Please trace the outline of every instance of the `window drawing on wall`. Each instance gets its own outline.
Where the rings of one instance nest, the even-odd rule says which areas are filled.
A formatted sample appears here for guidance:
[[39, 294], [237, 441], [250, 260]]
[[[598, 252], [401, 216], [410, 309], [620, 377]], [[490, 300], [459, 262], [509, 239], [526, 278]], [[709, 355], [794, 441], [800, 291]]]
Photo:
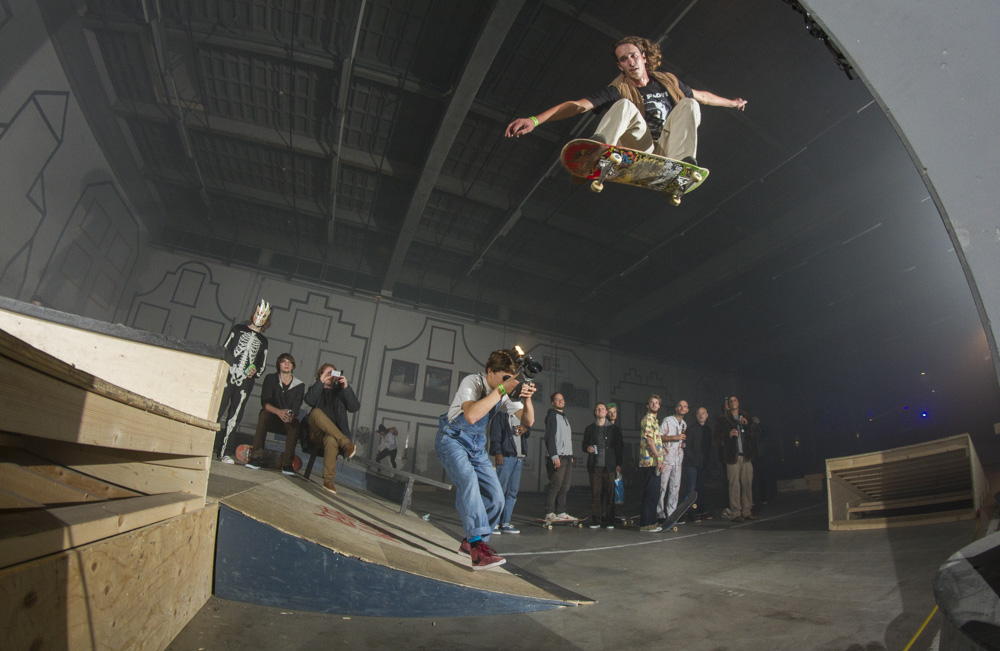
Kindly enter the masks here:
[[425, 376], [423, 399], [424, 402], [443, 404], [449, 404], [451, 396], [450, 390], [452, 371], [449, 369], [431, 366], [427, 366]]
[[396, 359], [392, 362], [386, 394], [387, 396], [415, 400], [418, 370], [418, 364], [404, 361]]

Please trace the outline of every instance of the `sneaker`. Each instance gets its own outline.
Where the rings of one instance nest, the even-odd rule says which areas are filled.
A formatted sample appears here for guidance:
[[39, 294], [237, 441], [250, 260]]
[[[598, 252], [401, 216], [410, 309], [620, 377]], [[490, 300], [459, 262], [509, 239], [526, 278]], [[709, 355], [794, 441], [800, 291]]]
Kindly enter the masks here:
[[232, 465], [235, 463], [234, 459], [228, 455], [225, 455], [220, 459], [221, 463]]
[[520, 533], [519, 529], [515, 528], [510, 522], [505, 524], [501, 525], [500, 529], [503, 533], [508, 534], [518, 534]]
[[500, 529], [499, 525], [497, 525], [493, 528], [492, 533], [492, 535], [501, 535], [502, 533], [501, 529]]
[[293, 466], [289, 465], [287, 466], [283, 466], [281, 470], [282, 474], [290, 476], [297, 476]]
[[247, 469], [258, 470], [262, 467], [258, 464], [262, 463], [262, 461], [258, 459], [252, 459], [247, 461], [244, 465]]
[[750, 520], [757, 520], [758, 518], [758, 517], [752, 514], [748, 514], [745, 519]]
[[554, 518], [557, 520], [564, 521], [575, 520], [578, 519], [574, 517], [565, 512], [561, 512]]
[[470, 555], [472, 568], [474, 570], [480, 570], [501, 565], [507, 562], [501, 557], [486, 543], [481, 541], [472, 547]]
[[604, 524], [604, 528], [610, 530], [616, 529], [615, 528], [615, 527], [613, 523], [612, 523], [609, 522]]
[[471, 556], [471, 546], [467, 539], [463, 538], [460, 546], [459, 553], [469, 556]]
[[590, 523], [588, 524], [588, 528], [593, 529], [598, 529], [602, 526], [601, 525], [600, 521], [596, 519], [592, 519]]
[[356, 452], [356, 445], [352, 443], [348, 443], [343, 450], [343, 454], [345, 459], [352, 459]]
[[554, 512], [549, 512], [544, 516], [544, 520], [549, 521], [554, 521], [558, 519], [559, 519]]
[[697, 160], [692, 156], [688, 156], [684, 158], [680, 161], [694, 166], [697, 166]]
[[736, 516], [730, 519], [733, 522], [740, 522], [744, 521], [744, 518], [741, 516]]
[[651, 524], [640, 527], [641, 532], [648, 532], [653, 533], [662, 531], [662, 527], [658, 524]]
[[334, 485], [333, 481], [325, 481], [323, 484], [323, 488], [329, 491], [334, 494], [338, 493], [337, 492]]

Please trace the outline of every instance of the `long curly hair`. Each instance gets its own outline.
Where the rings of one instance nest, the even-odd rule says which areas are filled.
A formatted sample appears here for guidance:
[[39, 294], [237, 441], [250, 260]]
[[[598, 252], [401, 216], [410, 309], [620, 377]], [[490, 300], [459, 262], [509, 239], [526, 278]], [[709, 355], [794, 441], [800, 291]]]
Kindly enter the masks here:
[[613, 50], [616, 51], [620, 46], [628, 44], [635, 45], [646, 58], [646, 67], [647, 71], [657, 71], [662, 61], [662, 57], [659, 45], [645, 38], [636, 36], [628, 36], [615, 43]]

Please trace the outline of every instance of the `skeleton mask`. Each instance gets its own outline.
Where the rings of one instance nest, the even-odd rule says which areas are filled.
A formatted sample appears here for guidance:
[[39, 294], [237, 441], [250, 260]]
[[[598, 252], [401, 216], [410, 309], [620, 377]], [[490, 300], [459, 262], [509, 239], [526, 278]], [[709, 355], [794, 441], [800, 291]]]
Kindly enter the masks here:
[[256, 308], [252, 320], [253, 326], [262, 327], [266, 324], [271, 312], [271, 306], [264, 300], [262, 298], [259, 304]]

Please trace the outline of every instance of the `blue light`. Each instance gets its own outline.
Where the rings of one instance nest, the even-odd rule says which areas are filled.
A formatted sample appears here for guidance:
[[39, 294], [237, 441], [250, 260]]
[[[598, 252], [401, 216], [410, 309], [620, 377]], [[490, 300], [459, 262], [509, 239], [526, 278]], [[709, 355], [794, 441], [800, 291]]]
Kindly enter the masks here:
[[928, 412], [924, 411], [921, 413], [921, 417], [923, 418], [927, 418], [928, 416]]

